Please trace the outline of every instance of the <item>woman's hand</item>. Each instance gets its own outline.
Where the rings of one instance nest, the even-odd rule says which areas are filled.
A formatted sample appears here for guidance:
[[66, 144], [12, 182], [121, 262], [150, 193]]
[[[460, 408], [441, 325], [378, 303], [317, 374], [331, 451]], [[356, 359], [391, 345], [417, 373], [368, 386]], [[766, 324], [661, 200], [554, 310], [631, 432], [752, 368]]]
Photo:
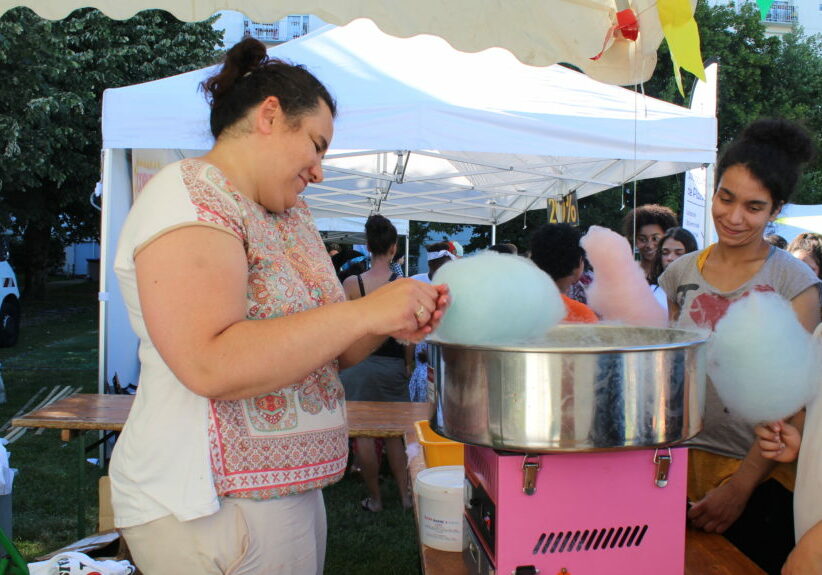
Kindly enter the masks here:
[[754, 429], [758, 439], [758, 446], [763, 457], [779, 462], [793, 462], [797, 457], [801, 442], [801, 434], [796, 427], [783, 421], [768, 423], [759, 425]]
[[752, 492], [731, 479], [725, 483], [707, 493], [704, 498], [692, 505], [688, 511], [687, 515], [693, 526], [710, 533], [722, 533], [736, 521], [742, 513]]
[[781, 571], [781, 575], [822, 575], [822, 522], [815, 525], [803, 535], [789, 556]]
[[448, 290], [446, 285], [434, 286], [406, 277], [384, 285], [356, 301], [362, 305], [363, 312], [369, 320], [369, 332], [376, 335], [389, 335], [399, 340], [414, 342], [420, 341], [437, 327], [448, 304]]

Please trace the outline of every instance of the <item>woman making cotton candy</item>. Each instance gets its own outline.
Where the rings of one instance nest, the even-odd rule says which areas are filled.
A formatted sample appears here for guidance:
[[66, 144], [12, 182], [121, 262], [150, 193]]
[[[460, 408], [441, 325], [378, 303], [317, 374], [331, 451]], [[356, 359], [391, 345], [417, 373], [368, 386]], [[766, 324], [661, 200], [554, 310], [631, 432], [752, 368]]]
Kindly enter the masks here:
[[301, 193], [308, 184], [323, 181], [321, 161], [332, 139], [335, 104], [325, 87], [304, 68], [268, 58], [264, 44], [248, 38], [229, 50], [221, 70], [203, 84], [211, 103], [210, 124], [216, 143], [204, 157], [173, 163], [153, 177], [136, 200], [122, 230], [115, 265], [132, 324], [140, 339], [141, 380], [131, 412], [114, 450], [110, 470], [115, 518], [141, 571], [154, 575], [246, 573], [322, 573], [326, 533], [325, 511], [320, 488], [340, 479], [346, 466], [348, 441], [343, 392], [337, 369], [359, 362], [390, 335], [417, 342], [438, 324], [446, 290], [404, 278], [348, 303]]
[[[810, 332], [820, 321], [820, 282], [808, 267], [784, 251], [771, 246], [763, 237], [766, 226], [774, 220], [795, 189], [803, 163], [812, 157], [812, 143], [807, 133], [796, 125], [782, 120], [760, 120], [751, 124], [723, 152], [716, 166], [717, 185], [711, 206], [718, 242], [701, 251], [686, 255], [673, 262], [659, 280], [668, 297], [669, 317], [680, 327], [699, 327], [713, 329], [733, 301], [756, 291], [774, 292], [790, 302], [800, 322]], [[689, 498], [694, 503], [687, 514], [693, 525], [710, 532], [723, 533], [766, 570], [777, 572], [792, 545], [791, 541], [779, 541], [780, 534], [791, 532], [790, 493], [768, 477], [776, 470], [774, 462], [763, 457], [754, 444], [754, 429], [723, 406], [713, 386], [708, 382], [703, 432], [692, 440], [689, 464]], [[778, 527], [771, 523], [776, 518], [767, 516], [774, 509], [787, 511]], [[790, 474], [773, 473], [774, 478], [792, 488]]]

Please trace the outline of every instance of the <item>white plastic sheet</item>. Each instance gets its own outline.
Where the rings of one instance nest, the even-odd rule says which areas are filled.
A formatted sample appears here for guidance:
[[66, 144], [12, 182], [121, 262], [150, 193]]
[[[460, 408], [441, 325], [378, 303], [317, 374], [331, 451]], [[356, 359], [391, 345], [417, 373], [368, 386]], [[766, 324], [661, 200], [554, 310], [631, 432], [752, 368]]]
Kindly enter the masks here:
[[72, 552], [64, 552], [45, 561], [28, 564], [30, 575], [91, 575], [95, 574], [104, 575], [132, 575], [137, 570], [128, 561], [100, 560], [93, 559], [82, 553]]

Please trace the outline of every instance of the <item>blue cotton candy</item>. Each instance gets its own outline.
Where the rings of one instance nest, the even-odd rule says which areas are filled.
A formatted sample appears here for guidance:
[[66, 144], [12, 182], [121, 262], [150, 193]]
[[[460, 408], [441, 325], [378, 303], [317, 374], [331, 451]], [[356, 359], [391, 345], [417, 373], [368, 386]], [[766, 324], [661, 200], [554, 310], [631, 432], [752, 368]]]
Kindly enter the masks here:
[[721, 399], [730, 412], [752, 424], [780, 420], [797, 412], [811, 401], [815, 393], [820, 361], [818, 345], [800, 323], [790, 303], [776, 294], [755, 292], [734, 302], [717, 325], [708, 347], [708, 373]]
[[473, 344], [510, 344], [542, 336], [566, 315], [565, 305], [552, 278], [529, 260], [515, 255], [486, 252], [479, 255], [464, 258], [447, 263], [437, 271], [431, 282], [435, 284], [448, 284], [450, 292], [451, 303], [434, 335], [438, 339], [450, 343]]

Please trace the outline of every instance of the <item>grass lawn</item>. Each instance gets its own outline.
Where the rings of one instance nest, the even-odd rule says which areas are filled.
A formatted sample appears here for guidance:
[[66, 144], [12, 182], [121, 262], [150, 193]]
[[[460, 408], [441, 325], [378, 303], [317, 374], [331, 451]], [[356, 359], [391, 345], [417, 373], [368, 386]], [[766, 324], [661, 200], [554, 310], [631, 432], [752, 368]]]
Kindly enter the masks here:
[[[37, 303], [24, 302], [19, 344], [12, 348], [0, 348], [0, 371], [6, 388], [7, 403], [0, 405], [0, 423], [7, 422], [40, 388], [61, 385], [81, 387], [83, 392], [97, 392], [98, 331], [97, 284], [79, 280], [50, 283], [46, 302]], [[73, 444], [63, 444], [57, 431], [45, 431], [39, 434], [32, 430], [8, 447], [11, 457], [11, 465], [19, 470], [13, 493], [13, 541], [27, 560], [75, 541], [77, 452]], [[382, 513], [369, 513], [360, 509], [359, 502], [365, 495], [364, 485], [355, 477], [346, 477], [338, 484], [326, 489], [324, 493], [328, 517], [328, 544], [325, 573], [342, 574], [416, 575], [420, 570], [417, 548], [417, 537], [413, 514], [402, 509], [396, 487], [390, 478], [383, 482], [385, 509]], [[87, 464], [85, 489], [78, 495], [86, 500], [86, 525], [95, 526], [97, 517], [97, 478], [103, 471], [92, 464]]]

